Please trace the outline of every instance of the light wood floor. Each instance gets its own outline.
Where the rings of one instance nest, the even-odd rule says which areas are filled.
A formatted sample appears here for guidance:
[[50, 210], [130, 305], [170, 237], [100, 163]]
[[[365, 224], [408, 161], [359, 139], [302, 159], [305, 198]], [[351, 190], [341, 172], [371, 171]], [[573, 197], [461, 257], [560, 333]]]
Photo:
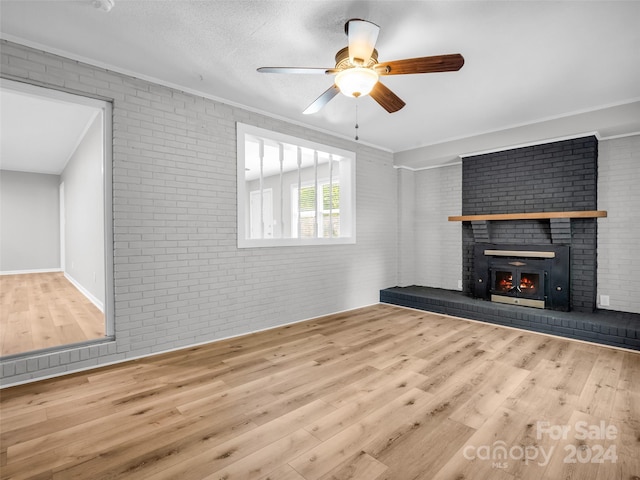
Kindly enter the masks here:
[[105, 322], [103, 313], [94, 305], [67, 280], [62, 272], [38, 273], [0, 276], [0, 355], [3, 356], [101, 338], [105, 336]]
[[[274, 480], [549, 479], [637, 480], [640, 476], [640, 354], [385, 305], [378, 305], [273, 330], [74, 375], [1, 390], [1, 478], [66, 479], [249, 479]], [[596, 428], [586, 440], [581, 438], [588, 425]], [[503, 446], [507, 457], [490, 460]], [[564, 426], [570, 429], [564, 439], [557, 435]]]

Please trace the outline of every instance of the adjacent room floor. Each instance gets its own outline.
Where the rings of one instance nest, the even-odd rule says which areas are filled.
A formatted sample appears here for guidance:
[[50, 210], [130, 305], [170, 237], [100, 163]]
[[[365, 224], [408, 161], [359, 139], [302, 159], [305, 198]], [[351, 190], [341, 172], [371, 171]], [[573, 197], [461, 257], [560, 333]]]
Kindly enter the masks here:
[[640, 353], [389, 305], [381, 304], [250, 335], [3, 390], [1, 398], [2, 433], [0, 455], [2, 478], [127, 479], [243, 479], [302, 480], [354, 479], [379, 480], [440, 479], [624, 479], [640, 477]]
[[103, 313], [69, 282], [62, 272], [0, 275], [0, 356], [19, 354], [25, 352], [98, 339], [105, 336], [105, 322]]

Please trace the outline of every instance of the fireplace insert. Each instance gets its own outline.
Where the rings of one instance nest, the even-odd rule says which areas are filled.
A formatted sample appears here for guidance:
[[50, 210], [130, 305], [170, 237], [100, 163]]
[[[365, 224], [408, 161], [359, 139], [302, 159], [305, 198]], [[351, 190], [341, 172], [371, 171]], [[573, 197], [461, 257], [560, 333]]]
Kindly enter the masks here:
[[497, 302], [539, 308], [545, 308], [569, 311], [569, 247], [552, 245], [526, 246], [476, 244], [474, 251], [474, 296]]
[[501, 262], [492, 262], [490, 269], [491, 276], [490, 291], [492, 301], [518, 304], [540, 308], [545, 308], [546, 287], [547, 273], [543, 268], [539, 269], [528, 265], [529, 262], [524, 262], [517, 260], [504, 264]]

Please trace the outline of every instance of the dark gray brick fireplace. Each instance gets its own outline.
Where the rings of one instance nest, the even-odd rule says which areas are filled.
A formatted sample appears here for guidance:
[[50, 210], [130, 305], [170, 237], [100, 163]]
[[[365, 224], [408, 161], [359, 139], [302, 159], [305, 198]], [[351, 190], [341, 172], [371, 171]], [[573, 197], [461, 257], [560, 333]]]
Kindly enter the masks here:
[[[462, 215], [474, 215], [597, 210], [597, 164], [598, 144], [595, 136], [590, 136], [464, 158], [462, 170]], [[568, 245], [570, 249], [570, 310], [592, 313], [596, 307], [597, 223], [596, 218], [578, 219], [569, 219], [463, 222], [463, 291], [471, 296], [474, 291], [473, 267], [474, 261], [474, 246], [478, 243], [510, 245]]]

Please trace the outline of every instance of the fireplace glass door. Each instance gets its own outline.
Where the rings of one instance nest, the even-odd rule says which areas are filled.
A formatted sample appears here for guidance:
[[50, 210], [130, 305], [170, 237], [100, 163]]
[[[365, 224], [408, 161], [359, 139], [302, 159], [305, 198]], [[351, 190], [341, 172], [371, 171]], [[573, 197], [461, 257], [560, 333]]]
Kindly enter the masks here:
[[539, 270], [514, 268], [510, 267], [497, 267], [491, 269], [491, 277], [492, 281], [491, 288], [491, 294], [526, 298], [540, 300], [544, 300], [544, 272]]

